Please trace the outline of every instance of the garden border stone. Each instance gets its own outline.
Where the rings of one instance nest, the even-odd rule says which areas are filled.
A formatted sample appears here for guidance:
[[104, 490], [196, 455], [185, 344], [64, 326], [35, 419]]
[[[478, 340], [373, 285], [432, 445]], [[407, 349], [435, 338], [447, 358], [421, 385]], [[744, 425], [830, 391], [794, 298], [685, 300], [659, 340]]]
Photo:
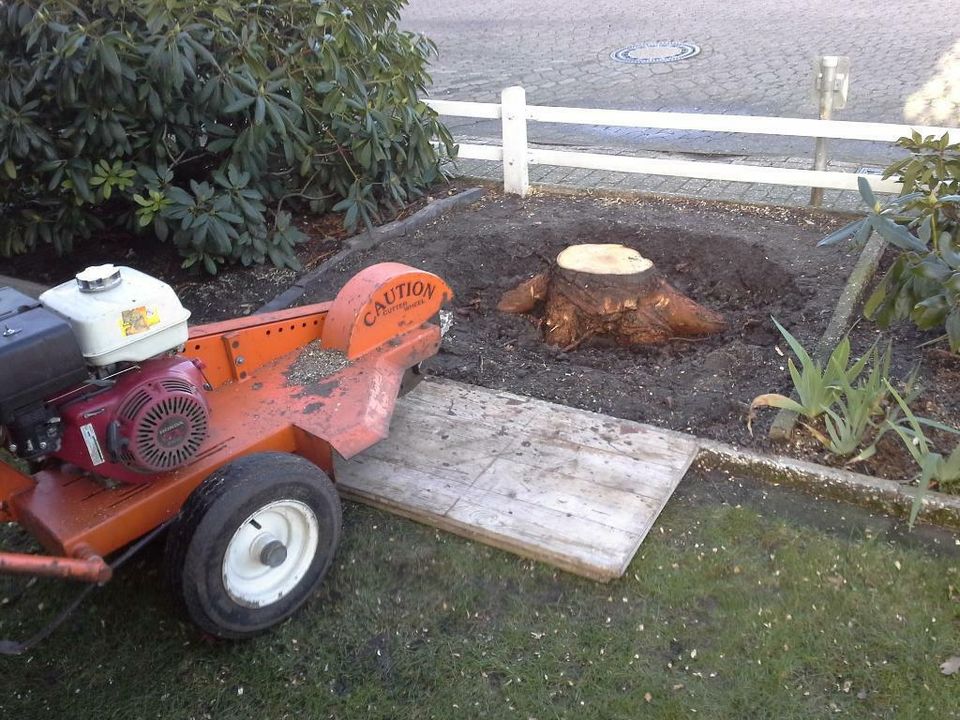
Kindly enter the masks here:
[[[814, 495], [851, 503], [889, 515], [908, 518], [919, 488], [895, 481], [862, 474], [779, 455], [766, 455], [711, 440], [700, 439], [700, 450], [692, 466], [710, 470], [745, 473], [753, 478], [774, 484], [793, 487]], [[929, 490], [923, 496], [918, 520], [960, 531], [960, 497]]]
[[259, 314], [288, 308], [303, 296], [305, 292], [317, 286], [322, 276], [330, 269], [357, 251], [371, 249], [387, 239], [403, 236], [440, 216], [454, 208], [474, 202], [482, 197], [485, 191], [483, 187], [473, 187], [452, 196], [435, 200], [403, 220], [394, 221], [353, 236], [344, 241], [344, 247], [337, 253], [323, 262], [319, 266], [298, 278], [292, 285], [256, 310], [252, 314]]
[[[820, 363], [825, 362], [834, 348], [848, 330], [851, 318], [855, 313], [867, 285], [874, 276], [887, 244], [880, 235], [875, 233], [862, 250], [836, 305], [827, 327], [818, 342], [813, 357]], [[769, 432], [769, 437], [776, 441], [786, 441], [790, 436], [797, 422], [797, 413], [790, 410], [780, 409], [775, 417]], [[794, 392], [790, 397], [797, 398]]]

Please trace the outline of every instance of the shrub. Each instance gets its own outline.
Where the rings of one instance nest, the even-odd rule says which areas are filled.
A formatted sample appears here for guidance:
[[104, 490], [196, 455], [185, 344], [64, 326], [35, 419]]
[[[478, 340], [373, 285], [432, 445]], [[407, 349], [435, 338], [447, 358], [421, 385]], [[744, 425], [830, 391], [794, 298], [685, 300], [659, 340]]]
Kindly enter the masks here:
[[860, 376], [875, 348], [867, 355], [850, 365], [851, 347], [849, 337], [844, 336], [831, 353], [825, 367], [810, 355], [800, 342], [776, 320], [772, 319], [774, 323], [800, 364], [799, 370], [792, 357], [788, 359], [788, 366], [797, 400], [775, 393], [760, 395], [753, 400], [750, 407], [751, 416], [758, 407], [775, 407], [792, 411], [810, 420], [814, 420], [824, 414], [834, 403], [842, 386], [851, 384]]
[[[918, 483], [918, 490], [914, 497], [909, 520], [911, 526], [915, 523], [926, 491], [932, 487], [948, 492], [955, 492], [960, 484], [960, 444], [956, 445], [952, 451], [946, 456], [936, 451], [923, 430], [923, 425], [932, 423], [914, 415], [904, 398], [888, 383], [888, 389], [898, 404], [903, 414], [903, 420], [898, 423], [888, 421], [889, 428], [895, 431], [902, 441], [905, 447], [920, 468], [914, 480]], [[955, 433], [956, 430], [934, 423], [937, 428]]]
[[910, 517], [910, 526], [914, 523], [926, 490], [933, 486], [948, 492], [957, 492], [960, 487], [960, 443], [946, 456], [939, 453], [925, 433], [925, 428], [953, 435], [960, 434], [960, 430], [936, 421], [915, 415], [909, 406], [919, 395], [916, 370], [903, 382], [901, 391], [896, 390], [889, 378], [892, 358], [892, 344], [888, 342], [883, 352], [875, 342], [861, 358], [851, 363], [850, 337], [845, 336], [833, 349], [824, 368], [787, 330], [773, 320], [800, 364], [799, 370], [791, 358], [787, 359], [796, 399], [775, 393], [756, 396], [750, 406], [747, 421], [749, 428], [757, 410], [762, 407], [775, 407], [789, 410], [808, 419], [800, 424], [829, 454], [852, 464], [869, 459], [876, 454], [878, 445], [885, 434], [892, 431], [900, 438], [920, 469], [913, 479], [918, 485]]
[[[800, 364], [799, 370], [791, 357], [787, 359], [796, 399], [777, 393], [763, 394], [753, 399], [749, 408], [748, 427], [759, 407], [775, 407], [790, 410], [804, 417], [808, 422], [800, 424], [832, 455], [848, 459], [850, 463], [866, 460], [875, 454], [877, 442], [887, 429], [887, 423], [896, 419], [888, 394], [892, 347], [889, 342], [882, 353], [876, 342], [860, 359], [851, 362], [851, 344], [848, 336], [844, 336], [831, 352], [825, 366], [812, 357], [799, 341], [774, 319], [775, 324]], [[906, 383], [908, 398], [912, 400], [916, 384], [912, 376]], [[822, 418], [822, 431], [811, 423]]]
[[960, 350], [960, 193], [960, 144], [951, 144], [947, 134], [938, 139], [914, 133], [912, 137], [900, 139], [897, 144], [911, 151], [911, 156], [888, 167], [883, 177], [897, 175], [903, 183], [902, 196], [888, 203], [880, 204], [863, 178], [859, 180], [861, 195], [871, 210], [866, 218], [850, 224], [821, 241], [820, 245], [828, 245], [851, 238], [864, 243], [874, 230], [902, 252], [865, 303], [865, 315], [885, 327], [896, 321], [910, 319], [923, 330], [943, 329], [953, 352]]
[[139, 229], [176, 244], [187, 266], [199, 263], [212, 273], [224, 262], [295, 264], [292, 248], [303, 237], [291, 222], [290, 210], [344, 211], [347, 227], [376, 220], [384, 208], [397, 208], [442, 175], [443, 156], [456, 152], [449, 134], [418, 96], [429, 80], [425, 64], [436, 48], [428, 39], [397, 29], [397, 19], [406, 0], [283, 0], [249, 3], [232, 0], [91, 0], [72, 4], [64, 0], [32, 0], [0, 3], [0, 253], [28, 252], [41, 242], [53, 244], [59, 253], [107, 225]]

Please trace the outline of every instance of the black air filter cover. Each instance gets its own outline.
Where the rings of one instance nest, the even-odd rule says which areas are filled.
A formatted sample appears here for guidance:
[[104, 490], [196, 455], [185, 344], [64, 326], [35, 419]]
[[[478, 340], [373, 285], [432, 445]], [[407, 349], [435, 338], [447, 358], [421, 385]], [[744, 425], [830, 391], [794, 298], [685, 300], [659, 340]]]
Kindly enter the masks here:
[[69, 323], [44, 307], [36, 300], [8, 287], [0, 287], [0, 424], [11, 423], [19, 409], [42, 402], [87, 380], [89, 375], [80, 347]]

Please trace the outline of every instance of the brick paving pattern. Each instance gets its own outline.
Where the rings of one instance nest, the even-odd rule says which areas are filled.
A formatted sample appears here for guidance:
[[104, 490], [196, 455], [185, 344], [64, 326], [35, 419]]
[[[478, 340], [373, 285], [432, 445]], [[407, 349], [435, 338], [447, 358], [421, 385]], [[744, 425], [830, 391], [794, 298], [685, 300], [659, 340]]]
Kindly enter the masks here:
[[[527, 0], [411, 0], [401, 23], [407, 29], [424, 33], [438, 44], [441, 56], [433, 62], [431, 94], [436, 98], [497, 102], [502, 88], [516, 83], [525, 87], [529, 104], [691, 112], [817, 117], [812, 91], [814, 57], [825, 53], [850, 56], [852, 66], [848, 107], [835, 114], [836, 119], [960, 126], [960, 34], [953, 23], [916, 1], [890, 0], [879, 6], [875, 0], [795, 0], [781, 3], [762, 0], [711, 3], [700, 0], [611, 0], [531, 2]], [[530, 137], [541, 146], [634, 154], [653, 154], [811, 168], [814, 139], [699, 132], [529, 124]], [[644, 189], [730, 199], [806, 204], [810, 189], [640, 176], [532, 166], [531, 181]], [[609, 57], [613, 51], [648, 40], [688, 41], [701, 46], [698, 56], [672, 63], [641, 65], [619, 63]], [[831, 141], [831, 170], [885, 165], [898, 154], [886, 144], [849, 141]], [[498, 122], [450, 117], [447, 122], [458, 139], [499, 137]], [[825, 207], [857, 208], [855, 193], [826, 190]], [[490, 163], [463, 161], [463, 171], [491, 176]]]

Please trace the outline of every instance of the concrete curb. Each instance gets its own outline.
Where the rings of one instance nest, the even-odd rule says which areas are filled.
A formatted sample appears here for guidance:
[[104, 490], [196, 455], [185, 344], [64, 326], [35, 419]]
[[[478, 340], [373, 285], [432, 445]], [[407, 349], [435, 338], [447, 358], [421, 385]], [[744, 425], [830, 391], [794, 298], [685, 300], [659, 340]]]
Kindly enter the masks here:
[[253, 312], [257, 314], [279, 310], [292, 306], [306, 292], [317, 285], [322, 277], [327, 271], [358, 251], [370, 249], [391, 238], [403, 236], [456, 207], [471, 203], [481, 198], [485, 191], [483, 187], [474, 187], [452, 196], [434, 201], [403, 220], [398, 220], [351, 237], [344, 242], [344, 247], [337, 254], [326, 260], [313, 270], [298, 278], [294, 284]]
[[[549, 195], [567, 197], [582, 197], [633, 200], [644, 200], [667, 203], [690, 203], [700, 206], [743, 211], [746, 208], [756, 208], [757, 214], [762, 216], [767, 211], [777, 209], [812, 215], [819, 215], [851, 220], [857, 219], [863, 215], [848, 210], [794, 205], [785, 205], [781, 203], [717, 198], [675, 193], [667, 193], [641, 189], [611, 187], [607, 186], [585, 187], [552, 183], [530, 182], [530, 197]], [[462, 175], [460, 179], [472, 182], [496, 192], [502, 192], [503, 185], [502, 181], [480, 176]]]
[[[744, 473], [755, 479], [796, 488], [818, 497], [826, 497], [863, 506], [876, 511], [903, 518], [909, 517], [918, 488], [897, 482], [786, 457], [765, 455], [715, 441], [700, 439], [701, 449], [693, 464], [704, 469]], [[923, 497], [918, 520], [960, 531], [960, 497], [928, 490]]]
[[[866, 287], [874, 275], [887, 244], [878, 234], [874, 234], [862, 251], [841, 294], [828, 325], [820, 339], [813, 355], [818, 362], [824, 363], [847, 330]], [[789, 438], [797, 421], [797, 413], [782, 408], [775, 417], [768, 436], [774, 440], [783, 441]], [[796, 395], [791, 395], [796, 400]]]
[[[888, 515], [905, 519], [909, 517], [918, 488], [903, 483], [779, 455], [770, 455], [678, 431], [656, 427], [657, 432], [684, 442], [695, 441], [699, 448], [691, 467], [742, 474], [762, 482], [795, 488], [817, 498], [828, 498], [856, 505]], [[960, 531], [960, 496], [929, 490], [923, 496], [918, 521]]]
[[[659, 192], [652, 190], [610, 187], [601, 185], [591, 188], [551, 183], [530, 182], [531, 195], [587, 196], [597, 198], [644, 199], [669, 203], [678, 203], [683, 202], [734, 210], [753, 207], [757, 208], [758, 213], [771, 209], [781, 209], [795, 212], [843, 218], [856, 219], [860, 215], [846, 210], [768, 202], [707, 197], [678, 193]], [[496, 189], [502, 189], [502, 183], [481, 177], [467, 176], [463, 178]]]

